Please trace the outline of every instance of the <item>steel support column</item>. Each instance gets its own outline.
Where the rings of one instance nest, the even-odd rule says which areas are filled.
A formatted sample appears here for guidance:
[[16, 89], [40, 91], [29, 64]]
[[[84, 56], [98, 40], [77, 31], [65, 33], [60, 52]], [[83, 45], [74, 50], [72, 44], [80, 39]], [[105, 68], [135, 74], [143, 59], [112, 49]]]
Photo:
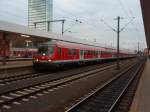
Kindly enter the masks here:
[[1, 47], [2, 45], [1, 51], [2, 49], [2, 56], [3, 60], [2, 58], [2, 64], [5, 65], [6, 65], [6, 59], [9, 54], [10, 51], [8, 50], [10, 49], [9, 46], [10, 43], [8, 39], [7, 40], [7, 35], [9, 34], [3, 33], [2, 36], [2, 40], [1, 45], [2, 43]]

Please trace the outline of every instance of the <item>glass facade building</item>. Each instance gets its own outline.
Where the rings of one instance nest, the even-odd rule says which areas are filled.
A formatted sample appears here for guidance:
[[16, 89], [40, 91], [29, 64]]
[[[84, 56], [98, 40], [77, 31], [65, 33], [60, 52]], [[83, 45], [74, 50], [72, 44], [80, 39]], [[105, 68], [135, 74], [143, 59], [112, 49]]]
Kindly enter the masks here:
[[[35, 26], [34, 22], [35, 24], [35, 22], [48, 21], [52, 20], [53, 16], [53, 0], [28, 0], [28, 24], [29, 28], [34, 28]], [[43, 22], [41, 23], [37, 23], [36, 26], [37, 29], [44, 30], [48, 31], [48, 24], [47, 22]], [[50, 23], [49, 29], [50, 27], [49, 31], [52, 31], [52, 24]]]

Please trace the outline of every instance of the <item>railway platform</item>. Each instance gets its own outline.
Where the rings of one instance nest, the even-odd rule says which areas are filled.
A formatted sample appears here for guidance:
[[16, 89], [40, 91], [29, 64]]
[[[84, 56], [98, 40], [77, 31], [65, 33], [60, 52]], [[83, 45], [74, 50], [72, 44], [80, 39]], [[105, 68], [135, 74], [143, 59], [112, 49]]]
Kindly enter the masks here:
[[147, 61], [142, 75], [137, 89], [134, 99], [129, 112], [150, 112], [150, 60], [148, 59]]
[[28, 67], [32, 66], [32, 60], [12, 60], [14, 61], [10, 60], [8, 61], [7, 61], [5, 65], [1, 62], [3, 61], [0, 61], [0, 70], [7, 69], [19, 68], [24, 67]]

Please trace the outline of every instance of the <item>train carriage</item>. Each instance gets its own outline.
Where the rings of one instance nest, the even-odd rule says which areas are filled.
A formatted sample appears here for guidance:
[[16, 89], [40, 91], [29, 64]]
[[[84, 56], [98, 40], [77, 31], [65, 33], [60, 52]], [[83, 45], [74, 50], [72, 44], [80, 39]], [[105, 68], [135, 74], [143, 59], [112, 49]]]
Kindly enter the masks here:
[[49, 65], [53, 66], [57, 66], [58, 67], [67, 64], [71, 63], [71, 64], [75, 63], [79, 64], [87, 62], [96, 61], [101, 61], [103, 59], [109, 59], [116, 58], [116, 51], [115, 49], [99, 47], [90, 45], [87, 45], [70, 42], [58, 41], [53, 41], [46, 43], [39, 46], [37, 54], [32, 58], [34, 59], [33, 64], [35, 66]]

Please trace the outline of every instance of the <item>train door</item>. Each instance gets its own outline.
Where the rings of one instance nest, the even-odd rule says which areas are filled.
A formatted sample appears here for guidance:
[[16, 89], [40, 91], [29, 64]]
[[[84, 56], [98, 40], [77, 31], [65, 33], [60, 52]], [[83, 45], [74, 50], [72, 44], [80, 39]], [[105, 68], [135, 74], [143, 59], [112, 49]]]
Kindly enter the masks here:
[[80, 60], [83, 60], [84, 58], [84, 50], [80, 50]]
[[59, 46], [58, 49], [58, 60], [62, 60], [62, 50]]
[[98, 51], [98, 58], [101, 58], [101, 51]]

